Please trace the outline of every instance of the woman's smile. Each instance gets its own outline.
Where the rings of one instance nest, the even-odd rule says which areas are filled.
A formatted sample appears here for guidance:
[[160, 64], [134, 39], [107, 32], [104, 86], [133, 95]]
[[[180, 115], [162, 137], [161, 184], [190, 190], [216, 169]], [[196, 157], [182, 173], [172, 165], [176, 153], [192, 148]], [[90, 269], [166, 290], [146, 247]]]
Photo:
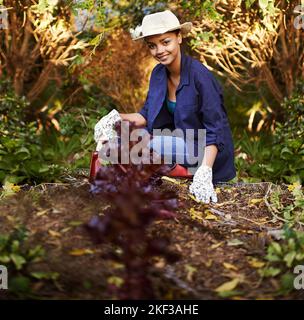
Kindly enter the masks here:
[[161, 61], [163, 61], [167, 59], [169, 55], [170, 54], [157, 58]]

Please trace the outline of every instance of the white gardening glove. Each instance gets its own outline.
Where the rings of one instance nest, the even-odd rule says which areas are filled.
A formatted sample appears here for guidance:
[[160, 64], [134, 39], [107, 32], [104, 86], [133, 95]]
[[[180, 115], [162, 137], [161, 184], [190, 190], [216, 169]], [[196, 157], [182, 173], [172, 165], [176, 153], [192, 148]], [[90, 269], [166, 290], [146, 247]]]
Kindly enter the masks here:
[[114, 130], [114, 126], [117, 121], [121, 120], [121, 118], [117, 110], [113, 109], [110, 113], [100, 119], [98, 123], [95, 125], [94, 130], [94, 140], [96, 141], [97, 145], [96, 151], [97, 150], [98, 151], [101, 149], [103, 141], [107, 141], [115, 137], [116, 135], [116, 131]]
[[206, 165], [202, 164], [197, 170], [194, 175], [193, 180], [193, 181], [189, 187], [189, 189], [190, 193], [194, 195], [196, 199], [205, 203], [209, 203], [210, 201], [210, 197], [213, 202], [217, 202], [217, 195], [214, 189], [214, 187], [212, 181], [212, 168]]

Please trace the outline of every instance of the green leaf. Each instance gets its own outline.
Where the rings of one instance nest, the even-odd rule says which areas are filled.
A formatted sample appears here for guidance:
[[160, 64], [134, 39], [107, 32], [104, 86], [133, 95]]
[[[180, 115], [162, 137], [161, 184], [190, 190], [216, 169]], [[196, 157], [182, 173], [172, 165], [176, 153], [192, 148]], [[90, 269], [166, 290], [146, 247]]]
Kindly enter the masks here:
[[52, 148], [48, 148], [44, 150], [43, 151], [43, 155], [46, 160], [50, 160], [55, 158], [56, 153], [55, 150], [51, 149]]
[[288, 249], [289, 251], [293, 251], [296, 250], [296, 239], [290, 238], [292, 239], [288, 239]]
[[14, 240], [12, 243], [11, 248], [12, 253], [17, 253], [19, 251], [20, 245], [20, 244], [18, 240]]
[[283, 148], [280, 153], [281, 153], [282, 156], [284, 153], [288, 153], [292, 155], [293, 155], [293, 152], [287, 147], [283, 147]]
[[284, 260], [286, 263], [287, 267], [291, 267], [294, 260], [296, 256], [296, 252], [294, 251], [292, 251], [285, 255]]
[[25, 160], [30, 158], [31, 157], [31, 153], [30, 152], [27, 148], [23, 147], [22, 147], [16, 151], [15, 154], [19, 160]]
[[304, 260], [304, 252], [302, 253], [297, 253], [295, 258], [296, 258], [297, 261], [301, 261]]
[[76, 221], [71, 221], [67, 224], [70, 226], [76, 227], [79, 226], [83, 225], [83, 221], [79, 221], [75, 220]]
[[259, 274], [264, 277], [274, 277], [278, 275], [279, 273], [280, 275], [281, 269], [272, 267], [268, 267], [270, 268], [266, 268], [258, 270]]
[[237, 290], [230, 290], [232, 291], [227, 291], [219, 292], [218, 295], [223, 298], [227, 298], [235, 296], [240, 296], [244, 294], [244, 292]]
[[5, 264], [10, 262], [11, 259], [10, 259], [9, 255], [0, 255], [0, 263], [5, 263]]
[[41, 165], [38, 171], [40, 173], [45, 173], [49, 171], [49, 169], [48, 165], [44, 164], [42, 165]]
[[11, 255], [10, 253], [10, 257], [13, 262], [15, 265], [17, 270], [21, 270], [23, 265], [26, 263], [26, 260], [20, 255], [12, 253]]
[[32, 271], [31, 276], [39, 280], [45, 279], [46, 280], [57, 280], [59, 276], [59, 273], [55, 272], [33, 272]]
[[269, 261], [272, 262], [277, 262], [281, 261], [281, 258], [277, 255], [272, 252], [268, 252], [268, 253], [265, 258]]
[[45, 252], [45, 250], [39, 245], [34, 248], [30, 249], [28, 253], [28, 258], [32, 260], [30, 261], [36, 262], [40, 260], [40, 258], [44, 256]]
[[275, 242], [272, 242], [271, 245], [274, 250], [277, 254], [282, 254], [282, 249], [279, 243]]

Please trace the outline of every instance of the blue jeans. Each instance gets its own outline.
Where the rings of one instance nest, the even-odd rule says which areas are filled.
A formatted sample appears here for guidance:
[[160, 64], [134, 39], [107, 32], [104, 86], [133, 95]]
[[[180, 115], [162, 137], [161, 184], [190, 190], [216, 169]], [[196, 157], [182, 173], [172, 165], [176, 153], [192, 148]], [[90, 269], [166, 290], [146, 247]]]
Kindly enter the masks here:
[[[183, 138], [178, 136], [170, 135], [157, 135], [151, 136], [149, 132], [144, 128], [143, 128], [136, 131], [137, 140], [141, 135], [141, 137], [145, 137], [146, 144], [143, 145], [161, 157], [152, 160], [157, 160], [154, 164], [158, 164], [163, 163], [173, 167], [177, 164], [187, 167], [190, 172], [194, 174], [198, 167], [200, 162], [192, 153], [194, 150], [188, 149], [187, 144]], [[107, 157], [103, 157], [105, 152], [107, 152], [108, 148], [106, 146], [102, 153], [100, 150], [99, 156], [100, 158], [111, 162]], [[117, 139], [120, 140], [120, 137]], [[147, 134], [148, 136], [145, 136]]]
[[[158, 154], [159, 154], [164, 161], [165, 164], [170, 164], [174, 165], [176, 163], [188, 168], [192, 167], [196, 167], [198, 163], [197, 159], [192, 160], [190, 154], [188, 151], [187, 145], [183, 138], [175, 136], [165, 135], [154, 135], [151, 139], [148, 144], [148, 148], [152, 149]], [[143, 129], [143, 134], [149, 132], [145, 129]]]

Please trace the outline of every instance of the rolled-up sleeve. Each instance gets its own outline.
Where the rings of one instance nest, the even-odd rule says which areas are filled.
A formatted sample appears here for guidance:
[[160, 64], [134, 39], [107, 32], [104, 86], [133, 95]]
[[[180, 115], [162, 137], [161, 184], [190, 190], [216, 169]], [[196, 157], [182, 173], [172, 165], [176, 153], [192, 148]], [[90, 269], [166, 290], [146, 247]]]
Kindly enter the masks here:
[[200, 101], [199, 110], [200, 115], [202, 120], [203, 128], [206, 129], [206, 146], [213, 144], [217, 146], [219, 152], [224, 149], [223, 129], [223, 121], [225, 110], [223, 103], [223, 99], [222, 90], [219, 84], [210, 71], [206, 71], [198, 76], [197, 80], [198, 84]]

